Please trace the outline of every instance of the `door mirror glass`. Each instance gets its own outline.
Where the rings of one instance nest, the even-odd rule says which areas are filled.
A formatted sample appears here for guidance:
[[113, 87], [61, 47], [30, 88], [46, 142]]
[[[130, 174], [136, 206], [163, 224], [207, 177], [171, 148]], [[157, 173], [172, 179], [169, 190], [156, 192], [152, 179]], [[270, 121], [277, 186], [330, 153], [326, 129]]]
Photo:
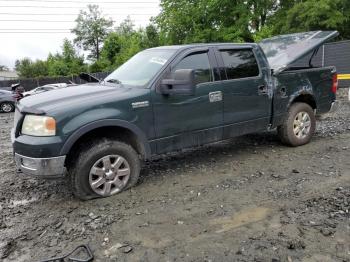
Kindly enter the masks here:
[[194, 95], [195, 93], [195, 77], [194, 70], [190, 69], [179, 69], [175, 71], [173, 75], [173, 79], [163, 79], [161, 82], [160, 89], [160, 93], [166, 95], [174, 94], [189, 95]]

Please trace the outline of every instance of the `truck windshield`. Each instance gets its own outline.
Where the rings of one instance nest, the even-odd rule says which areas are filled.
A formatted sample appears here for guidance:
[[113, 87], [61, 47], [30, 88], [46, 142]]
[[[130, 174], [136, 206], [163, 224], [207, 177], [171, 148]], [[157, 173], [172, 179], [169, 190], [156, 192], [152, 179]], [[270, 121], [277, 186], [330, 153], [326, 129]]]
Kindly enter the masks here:
[[146, 50], [139, 53], [134, 56], [126, 62], [104, 79], [104, 81], [114, 83], [125, 85], [137, 86], [141, 87], [146, 85], [159, 71], [173, 54], [177, 50], [163, 49], [157, 50]]

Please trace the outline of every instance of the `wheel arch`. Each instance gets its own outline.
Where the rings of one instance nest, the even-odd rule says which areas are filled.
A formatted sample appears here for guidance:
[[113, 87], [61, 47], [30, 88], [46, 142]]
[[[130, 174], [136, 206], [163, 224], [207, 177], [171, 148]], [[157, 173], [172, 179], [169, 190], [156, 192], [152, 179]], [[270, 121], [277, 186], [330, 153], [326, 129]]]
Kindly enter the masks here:
[[67, 139], [60, 152], [60, 155], [67, 155], [69, 160], [69, 157], [72, 153], [83, 141], [87, 141], [96, 137], [106, 137], [120, 139], [120, 140], [129, 144], [140, 154], [143, 159], [147, 159], [151, 156], [151, 151], [150, 146], [146, 137], [144, 133], [135, 125], [126, 121], [122, 120], [111, 120], [107, 119], [93, 122], [82, 127], [77, 130]]
[[288, 108], [293, 104], [299, 102], [305, 103], [309, 105], [312, 109], [316, 110], [317, 108], [317, 103], [315, 98], [313, 94], [306, 92], [300, 92], [291, 97], [288, 107]]

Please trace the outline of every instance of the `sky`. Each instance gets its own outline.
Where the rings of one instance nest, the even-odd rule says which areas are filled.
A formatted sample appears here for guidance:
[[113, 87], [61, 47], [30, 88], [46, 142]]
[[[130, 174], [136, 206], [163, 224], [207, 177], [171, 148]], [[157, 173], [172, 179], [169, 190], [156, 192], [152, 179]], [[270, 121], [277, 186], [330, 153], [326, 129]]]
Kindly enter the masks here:
[[58, 0], [0, 0], [0, 65], [5, 65], [12, 69], [16, 59], [27, 57], [34, 59], [46, 59], [49, 53], [55, 53], [60, 50], [64, 37], [73, 40], [74, 35], [69, 32], [75, 26], [75, 22], [80, 10], [85, 9], [88, 4], [95, 4], [99, 5], [104, 16], [111, 18], [114, 22], [115, 27], [129, 15], [136, 27], [144, 27], [149, 23], [149, 19], [159, 13], [159, 0]]

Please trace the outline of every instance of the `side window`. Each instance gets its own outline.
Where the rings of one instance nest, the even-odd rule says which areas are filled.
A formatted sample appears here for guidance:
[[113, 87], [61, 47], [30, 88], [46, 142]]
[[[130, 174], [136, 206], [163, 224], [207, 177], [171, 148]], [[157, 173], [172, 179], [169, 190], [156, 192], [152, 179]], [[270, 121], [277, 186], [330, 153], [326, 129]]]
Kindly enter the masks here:
[[223, 59], [227, 75], [227, 79], [236, 79], [241, 78], [254, 77], [259, 75], [259, 68], [256, 59], [252, 50], [239, 50], [234, 49], [230, 50], [220, 50], [221, 55]]
[[173, 73], [174, 72], [179, 69], [193, 69], [195, 72], [195, 80], [196, 84], [204, 83], [213, 81], [213, 77], [212, 70], [210, 66], [208, 55], [207, 53], [196, 53], [188, 56], [181, 60], [176, 66], [172, 68], [172, 70], [171, 77]]

